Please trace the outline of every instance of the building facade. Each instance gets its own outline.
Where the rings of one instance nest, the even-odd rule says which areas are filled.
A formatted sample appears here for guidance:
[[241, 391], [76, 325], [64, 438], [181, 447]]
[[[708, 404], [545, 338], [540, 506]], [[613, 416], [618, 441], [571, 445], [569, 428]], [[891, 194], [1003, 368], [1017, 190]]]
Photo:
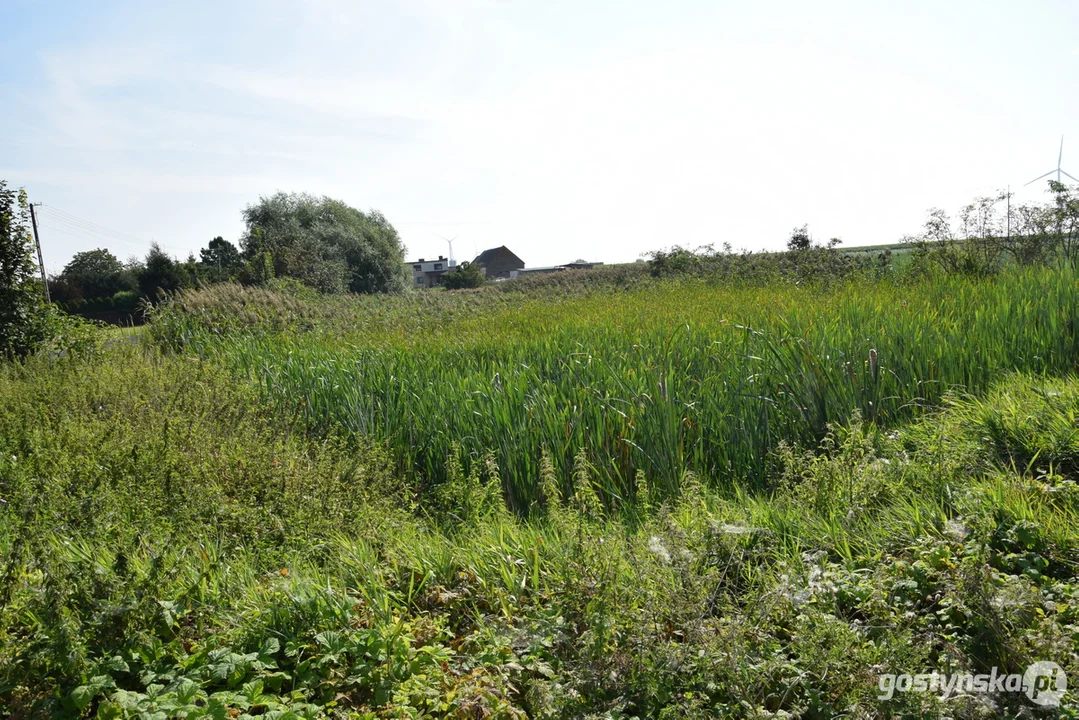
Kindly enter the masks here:
[[488, 280], [503, 278], [508, 279], [517, 271], [522, 270], [525, 266], [524, 262], [505, 246], [485, 250], [476, 257], [473, 263], [482, 265], [482, 271]]
[[441, 277], [455, 266], [454, 262], [447, 259], [440, 255], [437, 260], [426, 260], [422, 258], [416, 261], [407, 263], [413, 277], [413, 287], [420, 289], [435, 287], [441, 284]]

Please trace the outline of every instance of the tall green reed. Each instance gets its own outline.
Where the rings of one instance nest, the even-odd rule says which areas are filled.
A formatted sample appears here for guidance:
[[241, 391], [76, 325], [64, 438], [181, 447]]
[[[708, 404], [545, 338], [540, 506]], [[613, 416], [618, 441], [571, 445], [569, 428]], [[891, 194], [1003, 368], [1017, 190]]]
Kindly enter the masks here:
[[[456, 443], [472, 463], [494, 452], [509, 505], [522, 511], [536, 501], [544, 449], [565, 484], [581, 451], [595, 469], [603, 502], [632, 502], [638, 470], [663, 495], [677, 492], [689, 471], [721, 484], [764, 485], [779, 441], [815, 446], [834, 423], [844, 423], [855, 413], [884, 427], [914, 417], [956, 388], [977, 393], [1007, 370], [1053, 373], [1075, 369], [1079, 288], [1074, 270], [1027, 269], [991, 279], [939, 276], [913, 281], [857, 281], [826, 288], [784, 286], [727, 288], [691, 283], [660, 284], [622, 293], [491, 301], [483, 296], [445, 297], [431, 304], [399, 299], [338, 306], [331, 330], [265, 329], [264, 324], [224, 332], [200, 315], [177, 313], [165, 319], [160, 333], [257, 380], [274, 410], [311, 430], [377, 438], [392, 447], [402, 467], [430, 484], [445, 480], [447, 458]], [[433, 323], [425, 312], [436, 312], [445, 322]], [[348, 329], [351, 311], [358, 329]]]

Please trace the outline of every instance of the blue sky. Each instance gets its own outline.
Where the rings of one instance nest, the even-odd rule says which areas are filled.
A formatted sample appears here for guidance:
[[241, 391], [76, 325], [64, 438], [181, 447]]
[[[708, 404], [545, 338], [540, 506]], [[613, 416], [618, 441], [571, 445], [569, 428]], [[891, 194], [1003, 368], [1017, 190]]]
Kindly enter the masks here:
[[[446, 253], [440, 236], [455, 237], [457, 258], [504, 243], [533, 267], [582, 258], [621, 262], [672, 244], [730, 243], [737, 248], [778, 249], [792, 227], [806, 223], [818, 238], [839, 237], [849, 245], [889, 242], [918, 229], [929, 206], [953, 210], [976, 195], [1023, 183], [1055, 166], [1059, 137], [1065, 135], [1064, 168], [1079, 176], [1079, 2], [634, 2], [447, 0], [167, 3], [0, 0], [4, 39], [0, 47], [0, 175], [41, 203], [46, 266], [57, 273], [74, 252], [105, 246], [121, 257], [144, 253], [151, 239], [181, 257], [218, 235], [238, 239], [243, 206], [277, 190], [328, 194], [362, 209], [377, 208], [397, 227], [412, 257]], [[1042, 185], [1020, 190], [1019, 199], [1040, 199]]]

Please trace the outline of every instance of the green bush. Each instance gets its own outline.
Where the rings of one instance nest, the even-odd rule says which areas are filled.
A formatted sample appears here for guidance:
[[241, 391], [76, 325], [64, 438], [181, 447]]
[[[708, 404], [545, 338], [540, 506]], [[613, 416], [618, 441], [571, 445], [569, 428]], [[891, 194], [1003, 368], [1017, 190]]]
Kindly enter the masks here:
[[479, 267], [467, 262], [462, 262], [457, 268], [442, 275], [441, 282], [442, 286], [448, 290], [475, 288], [481, 287], [485, 283], [485, 279]]

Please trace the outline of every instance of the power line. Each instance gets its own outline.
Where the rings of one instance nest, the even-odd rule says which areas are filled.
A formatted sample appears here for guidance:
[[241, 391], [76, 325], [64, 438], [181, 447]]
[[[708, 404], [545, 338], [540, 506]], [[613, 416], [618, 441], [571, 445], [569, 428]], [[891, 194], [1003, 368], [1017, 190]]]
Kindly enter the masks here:
[[[77, 231], [70, 228], [59, 228], [43, 221], [40, 224], [41, 228], [46, 229], [52, 232], [63, 234], [83, 241], [92, 244], [113, 244], [117, 242], [115, 239], [102, 237]], [[126, 243], [129, 249], [135, 245], [132, 243]]]
[[141, 254], [150, 243], [134, 236], [79, 217], [49, 205], [38, 205], [45, 210], [41, 226], [52, 232], [60, 233], [97, 246], [119, 246], [125, 254]]
[[61, 233], [87, 242], [108, 245], [121, 245], [130, 250], [136, 248], [140, 250], [145, 247], [145, 243], [130, 241], [123, 238], [102, 235], [75, 225], [67, 225], [63, 227], [58, 227], [50, 223], [59, 221], [56, 217], [51, 217], [48, 222], [42, 221], [41, 226], [55, 232]]
[[46, 205], [42, 204], [49, 212], [79, 223], [112, 233], [126, 236], [133, 239], [140, 239], [134, 236], [111, 228], [75, 215], [51, 205]]
[[147, 243], [145, 239], [84, 219], [51, 206], [45, 205], [46, 210], [51, 218], [62, 223], [85, 230], [91, 233], [142, 244]]
[[148, 244], [146, 240], [124, 232], [113, 229], [95, 222], [84, 219], [50, 205], [43, 205], [53, 219], [65, 224], [83, 229], [89, 232], [122, 240], [143, 244]]
[[68, 220], [64, 218], [53, 214], [45, 213], [43, 215], [52, 222], [59, 223], [70, 228], [84, 232], [90, 235], [103, 237], [130, 242], [141, 242], [119, 234], [108, 232], [86, 225]]

